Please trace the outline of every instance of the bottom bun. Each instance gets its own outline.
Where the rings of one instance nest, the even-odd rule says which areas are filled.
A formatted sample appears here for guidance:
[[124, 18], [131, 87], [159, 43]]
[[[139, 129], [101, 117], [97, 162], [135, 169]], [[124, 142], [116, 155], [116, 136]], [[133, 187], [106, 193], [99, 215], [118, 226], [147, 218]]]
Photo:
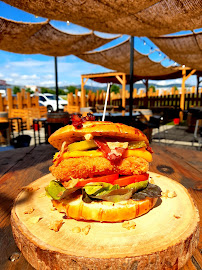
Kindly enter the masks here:
[[60, 201], [52, 200], [53, 205], [59, 212], [63, 212], [69, 217], [78, 220], [90, 220], [104, 222], [121, 222], [121, 221], [133, 219], [146, 213], [156, 204], [158, 198], [146, 198], [145, 200], [137, 201], [130, 199], [126, 201], [123, 201], [116, 203], [105, 201], [86, 203], [82, 201], [82, 194], [74, 199], [70, 200], [66, 200], [64, 199]]

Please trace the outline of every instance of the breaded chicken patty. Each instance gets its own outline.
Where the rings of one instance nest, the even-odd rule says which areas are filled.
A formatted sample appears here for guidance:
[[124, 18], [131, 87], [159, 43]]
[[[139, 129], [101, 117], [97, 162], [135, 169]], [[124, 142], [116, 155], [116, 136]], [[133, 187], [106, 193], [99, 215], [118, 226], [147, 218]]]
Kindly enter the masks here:
[[130, 157], [124, 158], [120, 162], [116, 164], [112, 164], [110, 161], [103, 157], [80, 157], [64, 159], [56, 166], [53, 164], [50, 168], [51, 173], [59, 180], [64, 181], [68, 181], [71, 177], [76, 178], [84, 178], [84, 179], [93, 177], [98, 176], [106, 175], [114, 173], [118, 173], [121, 175], [128, 175], [139, 174], [147, 172], [149, 167], [149, 163], [144, 159], [140, 157], [135, 157]]

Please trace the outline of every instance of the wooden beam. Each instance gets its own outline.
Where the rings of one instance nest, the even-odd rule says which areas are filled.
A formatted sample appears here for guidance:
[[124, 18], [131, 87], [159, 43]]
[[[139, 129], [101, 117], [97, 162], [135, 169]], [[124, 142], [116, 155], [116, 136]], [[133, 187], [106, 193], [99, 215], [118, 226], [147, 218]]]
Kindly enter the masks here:
[[109, 73], [104, 73], [90, 74], [84, 74], [80, 76], [84, 78], [89, 78], [90, 80], [90, 78], [105, 77], [114, 77], [117, 75], [123, 76], [122, 75], [126, 73], [120, 72], [107, 72]]
[[194, 69], [186, 76], [186, 80], [192, 75], [196, 72], [196, 69]]
[[180, 105], [180, 110], [181, 108], [180, 115], [180, 122], [184, 121], [183, 120], [183, 111], [185, 107], [184, 104], [185, 106], [185, 91], [186, 91], [185, 87], [185, 83], [188, 78], [196, 72], [195, 68], [194, 70], [192, 70], [186, 77], [186, 68], [183, 68], [182, 71], [182, 85], [181, 87], [182, 91], [181, 89]]
[[84, 80], [84, 86], [86, 84], [89, 78], [86, 78], [85, 82]]
[[10, 88], [7, 89], [7, 93], [8, 107], [9, 117], [11, 117], [11, 111], [13, 108], [13, 102], [12, 93], [12, 89]]
[[[123, 79], [120, 79], [122, 78], [118, 75], [115, 76], [119, 82], [123, 85]], [[123, 76], [124, 76], [124, 75], [123, 74]]]
[[84, 82], [84, 78], [82, 75], [81, 80], [81, 107], [85, 107], [85, 93], [84, 84], [85, 86]]

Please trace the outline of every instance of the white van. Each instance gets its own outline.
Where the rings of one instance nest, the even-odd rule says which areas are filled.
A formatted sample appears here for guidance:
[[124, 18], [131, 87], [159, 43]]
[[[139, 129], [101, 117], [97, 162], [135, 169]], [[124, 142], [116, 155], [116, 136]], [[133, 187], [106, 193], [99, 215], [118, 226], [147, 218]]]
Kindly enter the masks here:
[[[38, 93], [40, 94], [36, 94], [40, 97], [39, 98], [40, 105], [42, 105], [46, 107], [47, 107], [48, 112], [56, 111], [57, 109], [56, 95], [50, 94], [48, 93], [44, 94]], [[67, 101], [63, 99], [60, 97], [58, 97], [58, 109], [63, 110], [65, 105], [67, 105]]]

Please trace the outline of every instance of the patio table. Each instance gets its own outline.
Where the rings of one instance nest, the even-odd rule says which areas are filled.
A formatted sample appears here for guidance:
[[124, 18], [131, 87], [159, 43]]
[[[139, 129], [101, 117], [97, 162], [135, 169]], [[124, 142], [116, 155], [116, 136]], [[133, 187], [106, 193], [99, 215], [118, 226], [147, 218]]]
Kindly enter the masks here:
[[[21, 188], [29, 184], [39, 178], [49, 173], [49, 167], [52, 163], [52, 159], [55, 149], [50, 145], [42, 145], [34, 147], [29, 147], [3, 152], [0, 153], [0, 228], [0, 270], [17, 269], [24, 269], [29, 270], [33, 269], [32, 267], [25, 259], [18, 249], [14, 241], [12, 234], [10, 222], [10, 213], [13, 203]], [[202, 214], [202, 199], [201, 192], [202, 184], [201, 180], [202, 170], [202, 153], [197, 151], [173, 147], [155, 145], [152, 146], [154, 151], [153, 160], [150, 167], [150, 171], [164, 175], [179, 182], [187, 188], [198, 207], [200, 214]], [[200, 235], [199, 244], [192, 257], [183, 268], [183, 270], [197, 270], [202, 269], [202, 258], [201, 254], [202, 248], [202, 239]], [[201, 218], [200, 226], [202, 223], [202, 216]]]

